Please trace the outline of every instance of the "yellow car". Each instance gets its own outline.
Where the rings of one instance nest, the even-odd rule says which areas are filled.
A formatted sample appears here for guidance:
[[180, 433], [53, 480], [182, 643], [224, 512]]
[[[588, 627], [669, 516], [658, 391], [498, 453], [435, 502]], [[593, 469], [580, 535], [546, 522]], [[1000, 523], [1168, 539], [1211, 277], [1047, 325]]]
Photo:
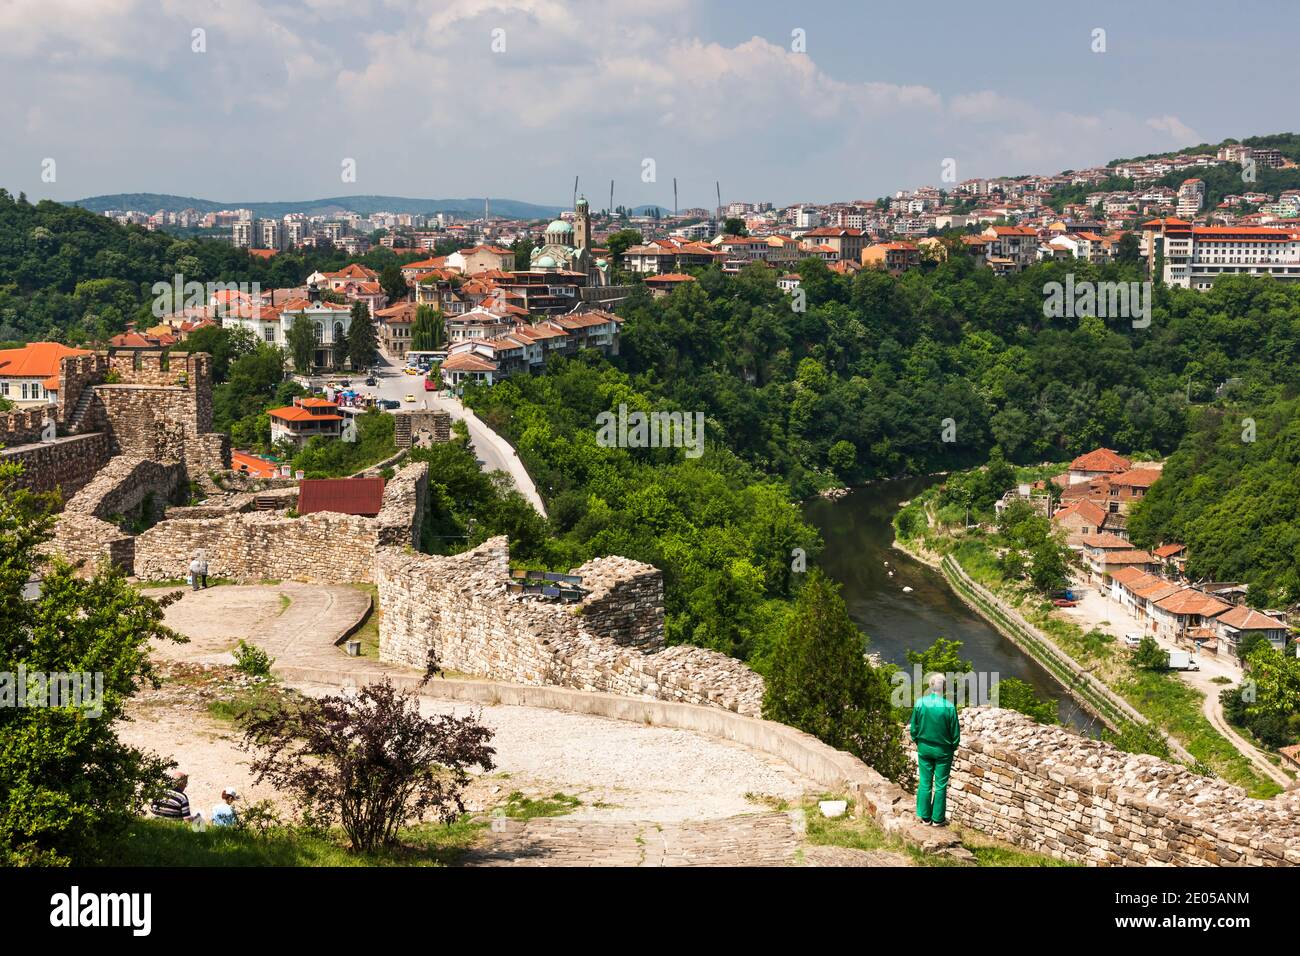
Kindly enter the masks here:
[[417, 400], [413, 394], [407, 394], [404, 398], [405, 402], [413, 403]]
[[403, 373], [409, 375], [416, 375], [420, 374], [419, 368], [407, 367], [403, 368]]

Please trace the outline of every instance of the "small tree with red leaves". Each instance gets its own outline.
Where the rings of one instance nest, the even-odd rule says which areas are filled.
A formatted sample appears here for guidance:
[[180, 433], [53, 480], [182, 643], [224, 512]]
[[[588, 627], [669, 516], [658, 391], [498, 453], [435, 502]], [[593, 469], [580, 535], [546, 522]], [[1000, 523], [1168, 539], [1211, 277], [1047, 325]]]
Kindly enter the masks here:
[[294, 796], [302, 818], [315, 826], [342, 825], [354, 851], [368, 851], [395, 843], [400, 827], [433, 814], [447, 824], [466, 811], [461, 796], [469, 780], [468, 767], [492, 770], [494, 749], [488, 745], [493, 734], [473, 717], [421, 716], [416, 694], [399, 692], [387, 678], [354, 693], [303, 700], [294, 705], [258, 709], [244, 719], [244, 748], [257, 753], [251, 765], [256, 782], [268, 781]]

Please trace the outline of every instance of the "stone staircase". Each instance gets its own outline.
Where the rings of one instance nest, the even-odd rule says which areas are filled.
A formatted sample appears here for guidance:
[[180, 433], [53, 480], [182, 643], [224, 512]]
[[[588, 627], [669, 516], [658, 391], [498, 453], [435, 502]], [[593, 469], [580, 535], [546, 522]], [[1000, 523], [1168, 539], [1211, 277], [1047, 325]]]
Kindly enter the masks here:
[[63, 424], [65, 433], [73, 435], [82, 433], [84, 431], [95, 430], [86, 427], [86, 421], [95, 398], [95, 393], [93, 387], [88, 387], [83, 388], [73, 409]]

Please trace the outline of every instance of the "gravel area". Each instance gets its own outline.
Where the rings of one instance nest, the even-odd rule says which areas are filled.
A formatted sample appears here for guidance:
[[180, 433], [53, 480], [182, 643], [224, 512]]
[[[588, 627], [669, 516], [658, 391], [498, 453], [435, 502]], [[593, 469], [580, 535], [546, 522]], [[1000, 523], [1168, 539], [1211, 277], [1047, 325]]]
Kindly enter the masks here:
[[[464, 715], [479, 711], [483, 722], [493, 729], [497, 768], [474, 786], [469, 796], [492, 803], [515, 789], [530, 795], [560, 792], [580, 798], [583, 804], [565, 819], [671, 822], [715, 819], [767, 809], [745, 794], [797, 801], [803, 794], [819, 792], [818, 786], [784, 763], [729, 742], [683, 730], [535, 708], [507, 706], [479, 707], [459, 702], [422, 698], [422, 712]], [[308, 685], [297, 688], [312, 695], [330, 691], [328, 687]]]

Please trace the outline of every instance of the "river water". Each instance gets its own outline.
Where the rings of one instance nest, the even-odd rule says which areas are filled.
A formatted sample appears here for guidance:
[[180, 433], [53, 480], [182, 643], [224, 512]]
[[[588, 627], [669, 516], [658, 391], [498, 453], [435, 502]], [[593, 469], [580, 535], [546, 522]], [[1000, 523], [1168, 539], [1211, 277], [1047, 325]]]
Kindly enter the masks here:
[[817, 527], [826, 543], [818, 564], [838, 583], [852, 619], [869, 637], [869, 648], [885, 662], [897, 664], [912, 672], [906, 660], [907, 650], [923, 650], [940, 637], [963, 642], [959, 657], [973, 662], [975, 670], [1004, 677], [1016, 677], [1032, 685], [1039, 696], [1057, 699], [1062, 722], [1095, 736], [1098, 722], [1079, 708], [1046, 671], [980, 617], [953, 592], [941, 574], [893, 547], [892, 521], [900, 503], [915, 496], [936, 479], [912, 478], [877, 483], [854, 490], [839, 500], [814, 499], [804, 505], [804, 518]]

